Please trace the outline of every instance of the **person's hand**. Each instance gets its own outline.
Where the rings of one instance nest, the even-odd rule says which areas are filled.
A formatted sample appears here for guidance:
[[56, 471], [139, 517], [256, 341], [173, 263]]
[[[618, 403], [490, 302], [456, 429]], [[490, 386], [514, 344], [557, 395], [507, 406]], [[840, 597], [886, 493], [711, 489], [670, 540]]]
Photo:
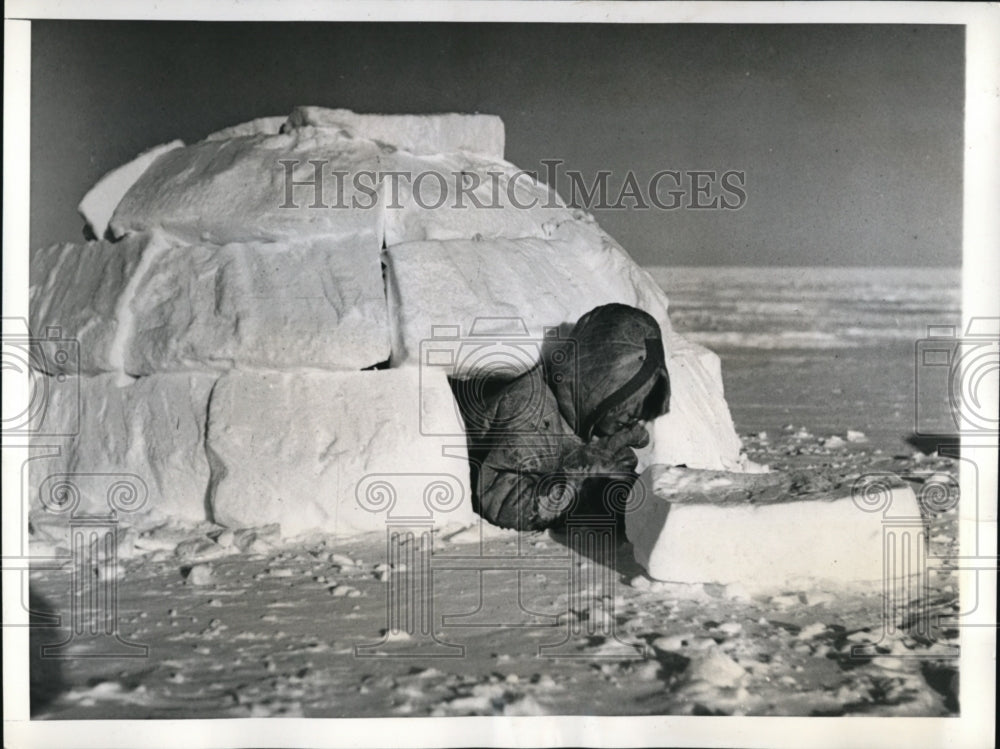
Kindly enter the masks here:
[[616, 453], [623, 447], [630, 448], [641, 448], [647, 446], [650, 441], [649, 433], [645, 427], [641, 422], [637, 422], [629, 427], [624, 428], [609, 436], [597, 439], [597, 443], [606, 449]]
[[623, 446], [613, 453], [613, 465], [615, 470], [608, 473], [634, 473], [638, 463], [638, 459], [633, 449], [628, 446]]
[[614, 450], [610, 449], [604, 444], [596, 442], [578, 447], [565, 463], [567, 469], [583, 472], [592, 475], [610, 475], [634, 472], [637, 464], [637, 458], [630, 447], [623, 445]]

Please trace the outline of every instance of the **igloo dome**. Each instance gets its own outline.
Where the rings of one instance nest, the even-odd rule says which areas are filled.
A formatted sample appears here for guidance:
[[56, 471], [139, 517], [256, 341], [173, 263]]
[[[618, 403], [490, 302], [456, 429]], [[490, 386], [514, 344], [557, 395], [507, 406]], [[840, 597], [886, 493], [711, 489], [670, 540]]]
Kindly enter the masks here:
[[670, 411], [651, 428], [655, 462], [739, 471], [741, 447], [724, 400], [719, 359], [671, 330], [664, 292], [594, 220], [503, 159], [504, 129], [498, 117], [479, 115], [361, 115], [348, 111], [301, 106], [288, 117], [268, 117], [228, 128], [189, 146], [176, 142], [153, 149], [102, 178], [79, 207], [97, 241], [54, 246], [31, 253], [30, 330], [74, 343], [76, 355], [40, 364], [48, 395], [38, 439], [61, 450], [29, 464], [36, 512], [52, 476], [77, 475], [82, 511], [107, 512], [105, 484], [122, 475], [140, 479], [147, 496], [132, 521], [140, 526], [170, 519], [246, 527], [279, 522], [286, 537], [311, 530], [346, 536], [385, 528], [386, 513], [464, 524], [473, 523], [466, 440], [449, 382], [499, 363], [513, 376], [535, 364], [544, 338], [599, 304], [619, 301], [648, 311], [661, 326], [673, 391]]

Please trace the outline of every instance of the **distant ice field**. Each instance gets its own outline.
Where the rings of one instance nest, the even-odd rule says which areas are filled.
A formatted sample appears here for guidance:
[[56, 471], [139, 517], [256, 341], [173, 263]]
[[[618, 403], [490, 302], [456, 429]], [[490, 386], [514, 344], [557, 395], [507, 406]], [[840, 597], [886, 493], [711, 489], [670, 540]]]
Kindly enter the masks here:
[[687, 337], [712, 348], [813, 349], [868, 347], [891, 341], [914, 341], [927, 335], [927, 325], [958, 324], [960, 316], [960, 268], [696, 267], [647, 267], [649, 271], [670, 297], [670, 317], [676, 330]]
[[871, 438], [870, 447], [892, 453], [912, 451], [903, 440], [919, 430], [916, 412], [933, 413], [946, 420], [950, 408], [947, 389], [922, 395], [919, 410], [916, 403], [918, 378], [926, 375], [917, 364], [918, 342], [926, 337], [928, 325], [960, 325], [960, 268], [832, 268], [654, 267], [648, 269], [669, 295], [671, 320], [676, 331], [720, 354], [727, 400], [739, 434], [804, 427], [818, 436], [845, 435], [848, 429], [864, 431]]

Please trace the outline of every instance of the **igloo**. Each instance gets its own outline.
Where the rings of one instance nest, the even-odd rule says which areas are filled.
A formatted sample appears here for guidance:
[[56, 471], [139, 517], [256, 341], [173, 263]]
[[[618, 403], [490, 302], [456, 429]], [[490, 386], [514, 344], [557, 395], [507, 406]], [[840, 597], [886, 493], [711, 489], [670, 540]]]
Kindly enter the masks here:
[[[725, 403], [718, 356], [672, 331], [665, 293], [589, 215], [566, 206], [555, 193], [503, 160], [504, 130], [500, 118], [482, 115], [361, 115], [345, 110], [299, 107], [288, 117], [266, 117], [219, 131], [190, 146], [174, 142], [147, 152], [104, 177], [79, 206], [96, 241], [59, 245], [32, 252], [30, 274], [30, 327], [35, 336], [74, 342], [73, 356], [44, 358], [38, 377], [48, 396], [38, 432], [59, 454], [30, 462], [33, 513], [51, 509], [53, 477], [78, 476], [76, 512], [108, 512], [108, 486], [123, 475], [142, 483], [145, 500], [130, 519], [140, 527], [168, 520], [211, 521], [234, 528], [279, 523], [285, 537], [316, 530], [345, 537], [384, 529], [388, 515], [459, 526], [474, 523], [465, 436], [448, 379], [468, 377], [489, 361], [502, 361], [512, 376], [536, 363], [544, 335], [602, 303], [622, 302], [648, 311], [661, 325], [673, 388], [672, 411], [656, 421], [646, 461], [718, 470], [740, 470], [745, 460]], [[464, 189], [461, 205], [446, 191]]]

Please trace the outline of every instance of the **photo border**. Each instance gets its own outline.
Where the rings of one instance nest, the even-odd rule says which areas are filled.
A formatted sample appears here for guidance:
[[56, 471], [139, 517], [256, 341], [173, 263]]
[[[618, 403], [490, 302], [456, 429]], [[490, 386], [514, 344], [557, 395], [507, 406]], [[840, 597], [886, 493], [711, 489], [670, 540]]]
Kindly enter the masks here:
[[[71, 9], [59, 0], [12, 0], [5, 10], [3, 317], [27, 318], [29, 156], [31, 19], [207, 20], [432, 21], [623, 23], [877, 23], [960, 24], [966, 27], [966, 90], [963, 237], [963, 329], [972, 317], [1000, 317], [996, 281], [1000, 276], [1000, 173], [1000, 97], [1000, 7], [974, 3], [760, 3], [468, 2], [460, 0], [429, 2], [273, 2], [269, 0], [217, 0], [210, 4], [186, 1], [80, 3]], [[4, 742], [11, 747], [260, 746], [496, 746], [615, 745], [793, 747], [824, 746], [992, 746], [995, 687], [994, 671], [996, 579], [993, 575], [961, 576], [962, 601], [979, 594], [979, 606], [961, 632], [961, 717], [943, 718], [613, 717], [294, 719], [28, 721], [28, 628], [19, 600], [20, 586], [3, 586], [5, 624], [4, 633]], [[977, 486], [966, 471], [960, 476], [962, 497], [971, 497], [984, 486], [994, 489], [980, 508], [980, 524], [967, 512], [960, 517], [961, 549], [978, 543], [977, 555], [996, 558], [996, 452]], [[26, 516], [20, 507], [20, 463], [3, 461], [3, 517], [22, 520], [3, 524], [4, 565], [25, 552]], [[4, 398], [27, 385], [4, 372]]]

